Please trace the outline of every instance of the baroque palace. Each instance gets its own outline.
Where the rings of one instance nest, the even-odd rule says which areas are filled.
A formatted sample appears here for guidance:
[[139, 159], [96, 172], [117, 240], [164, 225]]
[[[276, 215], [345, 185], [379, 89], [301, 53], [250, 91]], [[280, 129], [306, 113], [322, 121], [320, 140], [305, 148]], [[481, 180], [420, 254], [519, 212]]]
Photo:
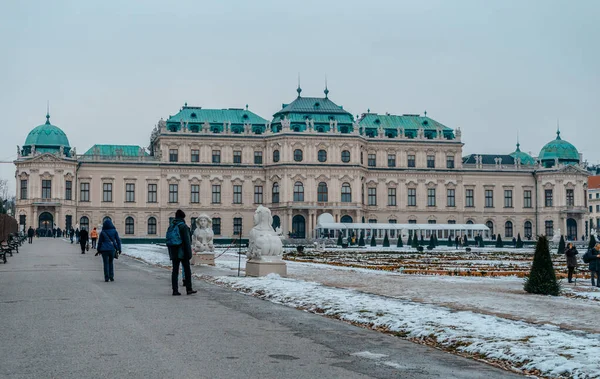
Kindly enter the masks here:
[[541, 234], [552, 235], [558, 230], [572, 240], [588, 234], [586, 192], [588, 173], [576, 148], [560, 137], [560, 130], [535, 158], [522, 151], [517, 143], [516, 150], [508, 154], [474, 154], [463, 157], [460, 128], [452, 129], [424, 115], [415, 114], [393, 115], [368, 112], [356, 117], [329, 99], [327, 88], [324, 97], [304, 97], [298, 87], [297, 97], [267, 120], [245, 108], [211, 109], [185, 105], [166, 121], [161, 119], [152, 131], [148, 148], [126, 145], [95, 145], [83, 154], [77, 154], [63, 131], [50, 123], [50, 115], [46, 115], [46, 122], [30, 131], [15, 161], [17, 184], [17, 214], [21, 227], [59, 228], [96, 226], [109, 216], [123, 238], [155, 240], [164, 236], [170, 219], [180, 207], [193, 219], [205, 212], [212, 217], [215, 237], [224, 240], [247, 235], [253, 225], [253, 214], [259, 203], [272, 209], [274, 226], [295, 238], [313, 238], [318, 215], [326, 212], [332, 214], [336, 222], [395, 223], [486, 224], [493, 233], [512, 240], [519, 232], [524, 239]]

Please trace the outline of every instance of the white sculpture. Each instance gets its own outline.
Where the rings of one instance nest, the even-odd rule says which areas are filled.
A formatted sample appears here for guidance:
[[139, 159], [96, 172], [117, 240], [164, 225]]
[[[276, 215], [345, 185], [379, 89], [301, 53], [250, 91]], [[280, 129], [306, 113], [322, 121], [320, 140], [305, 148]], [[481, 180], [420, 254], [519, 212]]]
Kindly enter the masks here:
[[201, 214], [196, 221], [196, 228], [193, 234], [192, 239], [192, 246], [195, 253], [202, 252], [213, 252], [214, 248], [213, 241], [214, 233], [212, 229], [212, 221], [207, 214]]
[[560, 242], [561, 236], [561, 230], [559, 227], [555, 232], [553, 238], [552, 237], [552, 242], [558, 244]]
[[276, 233], [271, 226], [273, 221], [270, 210], [262, 205], [256, 209], [254, 216], [254, 226], [250, 232], [249, 237], [249, 243], [247, 255], [248, 260], [280, 261], [283, 251], [281, 236]]

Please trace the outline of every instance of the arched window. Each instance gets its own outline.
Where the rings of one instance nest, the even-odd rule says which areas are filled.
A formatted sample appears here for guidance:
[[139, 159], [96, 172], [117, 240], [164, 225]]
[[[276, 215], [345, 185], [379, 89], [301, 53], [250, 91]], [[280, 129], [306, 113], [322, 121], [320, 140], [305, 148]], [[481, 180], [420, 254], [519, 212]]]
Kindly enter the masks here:
[[304, 190], [303, 183], [301, 182], [297, 182], [294, 184], [293, 201], [298, 202], [304, 201]]
[[524, 224], [524, 238], [530, 239], [532, 236], [532, 224], [530, 221], [526, 221]]
[[108, 220], [112, 222], [112, 221], [111, 217], [107, 216], [105, 217], [104, 217], [102, 221], [103, 223]]
[[352, 223], [353, 221], [352, 217], [348, 215], [345, 215], [341, 217], [340, 222], [343, 223]]
[[157, 222], [155, 217], [150, 217], [147, 222], [147, 234], [150, 235], [156, 235], [157, 233]]
[[125, 221], [125, 234], [132, 235], [130, 234], [134, 234], [134, 219], [131, 217], [127, 217]]
[[274, 150], [273, 153], [273, 162], [279, 162], [280, 158], [280, 154], [279, 150]]
[[281, 226], [281, 224], [280, 217], [276, 215], [273, 216], [273, 221], [272, 225], [273, 229], [275, 229]]
[[327, 151], [325, 150], [319, 150], [318, 153], [318, 161], [321, 162], [326, 162], [327, 160]]
[[272, 203], [279, 203], [279, 187], [278, 183], [273, 183], [272, 190]]
[[317, 190], [318, 196], [318, 202], [327, 202], [328, 200], [328, 188], [326, 183], [324, 182], [320, 182], [318, 185], [318, 192]]
[[490, 236], [494, 234], [494, 225], [492, 221], [488, 221], [487, 220], [486, 225], [489, 229], [489, 232]]
[[301, 149], [298, 149], [294, 150], [294, 161], [299, 162], [301, 162], [303, 159], [303, 153]]
[[84, 216], [80, 218], [80, 230], [82, 230], [84, 229], [89, 231], [89, 218], [86, 216]]
[[341, 202], [351, 202], [352, 200], [352, 198], [351, 187], [349, 183], [346, 182], [342, 184], [341, 193]]
[[512, 238], [513, 236], [513, 223], [510, 221], [506, 221], [505, 226], [505, 237], [509, 237]]
[[350, 162], [350, 151], [346, 150], [343, 150], [341, 154], [341, 158], [342, 162], [346, 163]]
[[465, 223], [470, 225], [474, 224], [473, 220], [469, 220]]

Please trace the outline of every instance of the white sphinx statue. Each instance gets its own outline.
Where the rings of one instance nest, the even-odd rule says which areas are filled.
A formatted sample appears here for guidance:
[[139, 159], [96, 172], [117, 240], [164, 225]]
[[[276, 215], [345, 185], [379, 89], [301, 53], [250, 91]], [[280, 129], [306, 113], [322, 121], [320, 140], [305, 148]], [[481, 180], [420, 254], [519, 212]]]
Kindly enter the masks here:
[[553, 243], [558, 244], [560, 242], [561, 236], [561, 230], [559, 227], [555, 232], [553, 238], [552, 236], [552, 241]]
[[206, 214], [201, 214], [196, 220], [196, 228], [192, 236], [192, 248], [193, 252], [192, 263], [193, 265], [202, 264], [215, 265], [214, 258], [214, 248], [213, 241], [214, 233], [212, 229], [212, 219]]
[[276, 273], [282, 276], [286, 276], [286, 264], [281, 259], [283, 251], [282, 238], [282, 234], [278, 234], [272, 227], [273, 220], [269, 209], [261, 205], [255, 210], [254, 219], [254, 226], [250, 232], [249, 237], [249, 242], [247, 254], [246, 273], [247, 276], [263, 276], [272, 273]]

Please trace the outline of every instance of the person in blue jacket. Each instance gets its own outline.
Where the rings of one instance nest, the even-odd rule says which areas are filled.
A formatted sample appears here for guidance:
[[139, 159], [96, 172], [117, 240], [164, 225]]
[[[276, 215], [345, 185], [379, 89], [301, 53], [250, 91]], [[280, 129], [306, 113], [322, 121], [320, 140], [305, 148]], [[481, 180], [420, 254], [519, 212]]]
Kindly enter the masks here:
[[102, 254], [104, 272], [105, 282], [114, 281], [114, 269], [113, 260], [118, 257], [118, 255], [121, 251], [121, 242], [118, 233], [111, 220], [109, 218], [103, 222], [103, 226], [97, 242], [97, 253], [94, 255]]

